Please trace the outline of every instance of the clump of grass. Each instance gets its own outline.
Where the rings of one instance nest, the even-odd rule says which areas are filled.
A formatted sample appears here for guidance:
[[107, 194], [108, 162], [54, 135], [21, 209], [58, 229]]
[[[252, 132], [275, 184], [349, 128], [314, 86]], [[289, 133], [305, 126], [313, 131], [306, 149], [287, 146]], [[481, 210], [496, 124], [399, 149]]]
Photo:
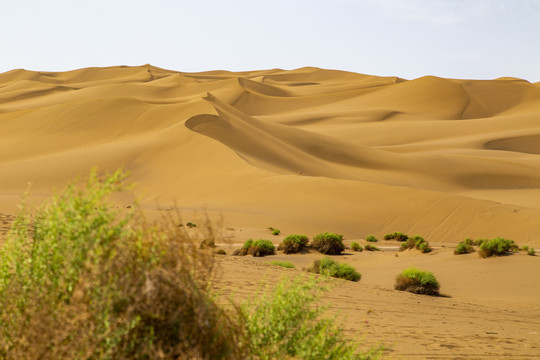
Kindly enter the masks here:
[[466, 238], [463, 242], [458, 243], [455, 250], [454, 249], [454, 254], [458, 255], [459, 254], [464, 254], [471, 253], [475, 251], [473, 245], [474, 245], [474, 241], [470, 238]]
[[306, 235], [296, 234], [291, 234], [286, 237], [278, 247], [278, 250], [282, 251], [286, 254], [297, 253], [306, 251], [309, 241], [308, 237]]
[[529, 249], [530, 248], [526, 245], [522, 246], [521, 250], [524, 251], [528, 251]]
[[332, 233], [325, 232], [320, 234], [316, 235], [313, 239], [311, 246], [316, 250], [323, 254], [332, 255], [338, 255], [346, 249], [343, 243], [343, 235]]
[[367, 244], [364, 246], [364, 250], [369, 251], [382, 251], [377, 247], [373, 245]]
[[359, 360], [378, 359], [382, 351], [381, 347], [363, 352], [346, 340], [342, 328], [335, 323], [334, 319], [322, 316], [327, 306], [320, 306], [319, 301], [321, 294], [329, 289], [323, 279], [300, 277], [292, 280], [288, 279], [282, 279], [272, 291], [268, 290], [257, 298], [248, 300], [241, 307], [241, 317], [247, 319], [245, 336], [243, 340], [247, 345], [248, 353], [257, 359], [298, 359], [315, 360], [322, 359]]
[[535, 256], [536, 253], [534, 248], [530, 247], [529, 249], [528, 247], [527, 254], [531, 256]]
[[147, 224], [136, 206], [126, 211], [115, 210], [107, 200], [110, 194], [126, 189], [126, 174], [120, 171], [100, 179], [94, 170], [90, 175], [84, 190], [71, 185], [61, 194], [37, 209], [33, 218], [24, 209], [19, 215], [7, 240], [0, 249], [0, 358], [53, 359], [140, 359], [177, 358], [183, 355], [196, 358], [237, 359], [244, 358], [243, 350], [236, 344], [240, 339], [241, 330], [213, 300], [208, 287], [213, 271], [213, 252], [199, 249], [199, 243], [193, 239], [172, 219], [153, 225]]
[[351, 249], [354, 251], [358, 252], [362, 252], [363, 250], [362, 246], [357, 242], [352, 242], [351, 245]]
[[513, 240], [506, 239], [498, 237], [498, 238], [483, 241], [480, 245], [479, 255], [484, 258], [494, 256], [500, 256], [504, 255], [517, 248], [518, 248]]
[[405, 241], [408, 239], [408, 235], [404, 234], [400, 232], [393, 232], [395, 233], [391, 233], [384, 235], [384, 239], [387, 240]]
[[406, 291], [417, 294], [434, 295], [439, 295], [439, 290], [440, 286], [434, 275], [430, 272], [424, 271], [411, 267], [396, 276], [394, 289], [402, 291]]
[[280, 230], [279, 229], [276, 229], [272, 230], [272, 235], [275, 235], [276, 236], [280, 234]]
[[409, 249], [417, 249], [423, 253], [428, 253], [432, 251], [432, 249], [429, 244], [423, 237], [419, 235], [416, 235], [407, 239], [405, 242], [401, 243], [400, 250], [401, 251], [403, 251]]
[[366, 241], [369, 242], [376, 242], [379, 240], [373, 235], [369, 235], [366, 237]]
[[221, 255], [227, 255], [226, 251], [224, 249], [220, 249], [216, 251], [216, 254]]
[[275, 255], [275, 248], [270, 240], [260, 239], [256, 240], [248, 239], [244, 244], [242, 248], [234, 252], [233, 255], [244, 256], [248, 254], [258, 257], [269, 255]]
[[324, 257], [324, 258], [314, 261], [311, 266], [306, 269], [306, 271], [337, 278], [358, 282], [361, 278], [361, 274], [356, 271], [353, 267], [347, 264], [343, 263], [339, 263], [328, 257]]
[[274, 265], [287, 268], [295, 268], [294, 264], [290, 262], [286, 261], [272, 261], [271, 264]]
[[187, 227], [192, 228], [197, 227], [197, 224], [190, 222], [189, 221], [186, 225]]

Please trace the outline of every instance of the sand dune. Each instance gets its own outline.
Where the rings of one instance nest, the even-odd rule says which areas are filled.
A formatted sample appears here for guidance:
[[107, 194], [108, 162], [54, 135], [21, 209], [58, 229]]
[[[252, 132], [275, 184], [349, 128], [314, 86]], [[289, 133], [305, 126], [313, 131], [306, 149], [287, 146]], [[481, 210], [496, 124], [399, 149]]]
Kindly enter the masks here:
[[[344, 234], [348, 242], [395, 231], [424, 235], [435, 247], [434, 254], [419, 256], [412, 251], [395, 257], [393, 252], [352, 254], [341, 257], [364, 273], [361, 284], [341, 283], [326, 299], [333, 301], [332, 310], [346, 315], [346, 327], [351, 334], [363, 331], [369, 344], [382, 342], [391, 347], [396, 358], [516, 358], [533, 358], [540, 350], [538, 323], [540, 294], [538, 258], [520, 254], [493, 260], [479, 259], [476, 255], [454, 256], [452, 247], [466, 237], [508, 237], [521, 245], [540, 246], [540, 84], [510, 77], [487, 81], [446, 79], [429, 76], [411, 80], [313, 68], [240, 72], [214, 71], [192, 74], [145, 66], [135, 67], [90, 68], [58, 73], [15, 70], [0, 75], [0, 241], [7, 231], [22, 196], [31, 182], [29, 203], [38, 203], [77, 177], [85, 176], [93, 166], [103, 172], [123, 167], [131, 172], [142, 207], [151, 216], [156, 216], [178, 205], [187, 219], [195, 219], [205, 210], [213, 219], [221, 216], [236, 244], [250, 237], [268, 237], [267, 226], [278, 227], [283, 234], [334, 231]], [[264, 259], [224, 258], [218, 286], [224, 293], [252, 294], [265, 274], [273, 278], [297, 273], [263, 264]], [[393, 275], [411, 264], [435, 271], [450, 298], [424, 298], [392, 291]], [[314, 254], [289, 257], [300, 269], [320, 255]], [[117, 197], [118, 206], [132, 204], [132, 196]]]
[[[103, 171], [123, 166], [132, 172], [145, 206], [154, 209], [156, 200], [166, 207], [175, 199], [188, 209], [206, 205], [210, 213], [221, 214], [235, 226], [264, 226], [270, 223], [313, 233], [331, 228], [352, 237], [395, 230], [428, 232], [435, 240], [454, 243], [467, 236], [507, 236], [523, 242], [538, 243], [540, 205], [532, 205], [519, 194], [540, 195], [540, 172], [538, 116], [540, 112], [540, 88], [521, 79], [507, 78], [488, 81], [444, 79], [430, 76], [408, 81], [395, 77], [381, 77], [313, 68], [284, 71], [279, 69], [234, 73], [222, 71], [183, 73], [147, 66], [135, 67], [88, 68], [61, 73], [14, 70], [0, 75], [0, 192], [2, 213], [14, 213], [17, 198], [32, 181], [32, 192], [45, 196], [75, 177], [83, 175], [94, 165]], [[471, 216], [482, 221], [471, 224]]]

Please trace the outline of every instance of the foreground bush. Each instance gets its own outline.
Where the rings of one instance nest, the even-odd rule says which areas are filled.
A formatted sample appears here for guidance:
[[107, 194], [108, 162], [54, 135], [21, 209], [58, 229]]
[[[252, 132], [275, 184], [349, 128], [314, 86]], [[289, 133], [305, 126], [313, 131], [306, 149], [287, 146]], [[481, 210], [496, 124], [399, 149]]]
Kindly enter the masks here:
[[190, 357], [206, 359], [244, 359], [243, 349], [237, 346], [242, 331], [214, 301], [209, 292], [208, 286], [213, 270], [213, 251], [199, 249], [198, 241], [190, 239], [185, 230], [176, 226], [148, 226], [134, 207], [127, 212], [114, 211], [107, 201], [109, 194], [125, 189], [125, 173], [117, 172], [106, 178], [100, 180], [94, 171], [90, 176], [85, 189], [81, 190], [71, 185], [60, 195], [36, 210], [33, 218], [23, 211], [19, 215], [6, 242], [0, 250], [0, 358], [13, 359], [173, 359], [181, 357]]
[[439, 291], [440, 285], [434, 276], [431, 272], [423, 271], [412, 267], [405, 270], [400, 274], [397, 275], [395, 281], [394, 289], [402, 291], [406, 291], [417, 294], [434, 295], [439, 295]]
[[404, 234], [400, 232], [393, 232], [395, 233], [391, 233], [384, 235], [384, 239], [386, 240], [390, 240], [405, 241], [408, 239], [408, 235]]
[[157, 225], [148, 225], [135, 206], [127, 212], [117, 211], [107, 200], [109, 194], [125, 189], [125, 173], [117, 172], [101, 180], [93, 171], [84, 190], [70, 186], [60, 195], [36, 210], [33, 218], [24, 211], [19, 214], [7, 239], [0, 247], [0, 359], [113, 359], [117, 360], [138, 359], [152, 360], [165, 359], [269, 359], [291, 357], [298, 359], [375, 359], [380, 350], [360, 352], [355, 345], [345, 340], [341, 329], [330, 319], [320, 316], [324, 308], [313, 306], [322, 290], [321, 281], [301, 279], [282, 281], [274, 291], [264, 293], [257, 301], [245, 303], [237, 312], [224, 309], [209, 287], [214, 269], [214, 249], [200, 249], [199, 239], [192, 239], [173, 219], [167, 218]]
[[479, 255], [484, 258], [492, 256], [501, 256], [506, 254], [513, 250], [518, 248], [514, 241], [512, 240], [501, 238], [492, 239], [483, 241], [480, 245]]
[[279, 246], [278, 249], [282, 251], [286, 254], [297, 253], [306, 251], [309, 240], [306, 235], [295, 234], [291, 234], [286, 237]]
[[336, 255], [341, 254], [341, 252], [345, 250], [345, 247], [342, 240], [343, 239], [343, 235], [332, 233], [327, 232], [316, 235], [313, 239], [311, 246], [316, 250], [323, 254], [332, 255]]
[[432, 249], [429, 244], [423, 237], [419, 235], [416, 235], [412, 237], [407, 239], [406, 241], [402, 243], [400, 247], [400, 251], [403, 251], [409, 249], [417, 249], [421, 251], [423, 253], [428, 253], [432, 251]]
[[348, 360], [377, 359], [381, 353], [381, 349], [370, 350], [366, 352], [362, 352], [345, 339], [342, 329], [331, 318], [322, 317], [325, 307], [317, 306], [321, 293], [327, 290], [324, 283], [320, 279], [310, 278], [298, 278], [293, 280], [287, 279], [282, 280], [271, 292], [268, 290], [260, 296], [243, 304], [241, 308], [242, 318], [248, 319], [245, 325], [246, 330], [244, 341], [254, 359], [302, 359], [317, 360], [321, 359]]
[[356, 271], [353, 267], [347, 264], [343, 263], [339, 263], [328, 257], [324, 257], [323, 259], [319, 260], [315, 260], [311, 266], [306, 269], [306, 271], [337, 278], [358, 282], [361, 278], [361, 274]]
[[234, 255], [244, 256], [248, 254], [252, 255], [256, 257], [260, 257], [268, 255], [275, 255], [275, 247], [271, 241], [262, 239], [255, 240], [249, 239], [244, 244], [242, 248], [235, 251], [233, 254]]

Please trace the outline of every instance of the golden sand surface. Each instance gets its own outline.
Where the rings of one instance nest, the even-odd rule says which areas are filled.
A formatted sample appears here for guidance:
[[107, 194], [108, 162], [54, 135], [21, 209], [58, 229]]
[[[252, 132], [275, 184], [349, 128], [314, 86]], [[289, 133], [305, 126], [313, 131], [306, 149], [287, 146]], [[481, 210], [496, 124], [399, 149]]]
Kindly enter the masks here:
[[[332, 310], [344, 315], [347, 331], [361, 333], [368, 344], [381, 342], [392, 348], [386, 355], [396, 359], [491, 358], [518, 359], [540, 357], [540, 258], [520, 254], [484, 260], [474, 254], [454, 256], [453, 247], [465, 238], [506, 237], [521, 245], [540, 246], [540, 84], [514, 78], [487, 80], [458, 80], [428, 76], [412, 80], [314, 68], [236, 72], [218, 71], [186, 73], [149, 66], [88, 68], [65, 72], [10, 71], [0, 75], [0, 233], [5, 234], [23, 194], [30, 188], [30, 203], [39, 203], [77, 177], [85, 177], [93, 166], [104, 172], [123, 167], [131, 173], [130, 180], [137, 184], [133, 192], [150, 217], [178, 206], [189, 221], [205, 212], [231, 229], [228, 234], [236, 244], [252, 237], [267, 237], [277, 244], [282, 236], [273, 237], [265, 228], [278, 227], [283, 235], [302, 232], [310, 236], [327, 231], [342, 233], [349, 242], [396, 231], [424, 236], [436, 249], [428, 255], [410, 251], [395, 256], [391, 241], [377, 243], [388, 248], [379, 253], [353, 253], [338, 258], [354, 265], [364, 276], [359, 284], [336, 280], [336, 289], [327, 295]], [[222, 259], [221, 285], [225, 292], [253, 294], [262, 278], [300, 273], [265, 264], [269, 259], [226, 257]], [[435, 298], [402, 293], [391, 289], [396, 272], [413, 265], [435, 272], [447, 297]], [[299, 270], [319, 255], [273, 256], [293, 261]], [[119, 207], [132, 204], [132, 196], [118, 196]]]

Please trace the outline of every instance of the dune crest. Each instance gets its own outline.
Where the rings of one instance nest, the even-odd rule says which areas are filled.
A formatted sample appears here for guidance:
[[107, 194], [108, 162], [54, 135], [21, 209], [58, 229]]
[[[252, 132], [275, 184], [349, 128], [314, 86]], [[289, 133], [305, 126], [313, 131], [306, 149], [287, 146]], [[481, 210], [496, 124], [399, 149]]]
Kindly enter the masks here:
[[355, 238], [379, 231], [423, 232], [441, 241], [457, 242], [468, 236], [504, 236], [540, 244], [540, 204], [530, 200], [540, 195], [540, 156], [538, 124], [540, 113], [540, 87], [520, 79], [504, 78], [487, 81], [446, 79], [430, 76], [409, 80], [393, 77], [382, 77], [308, 67], [289, 71], [278, 69], [241, 72], [213, 71], [187, 74], [146, 65], [138, 67], [89, 68], [57, 73], [15, 70], [0, 74], [0, 213], [15, 213], [17, 200], [31, 181], [33, 192], [44, 197], [77, 176], [84, 176], [94, 165], [105, 171], [123, 166], [132, 173], [145, 207], [154, 210], [156, 199], [166, 207], [176, 199], [183, 207], [194, 208], [206, 205], [210, 213], [223, 214], [232, 224], [267, 227], [269, 221], [294, 231], [313, 232], [335, 230]]

